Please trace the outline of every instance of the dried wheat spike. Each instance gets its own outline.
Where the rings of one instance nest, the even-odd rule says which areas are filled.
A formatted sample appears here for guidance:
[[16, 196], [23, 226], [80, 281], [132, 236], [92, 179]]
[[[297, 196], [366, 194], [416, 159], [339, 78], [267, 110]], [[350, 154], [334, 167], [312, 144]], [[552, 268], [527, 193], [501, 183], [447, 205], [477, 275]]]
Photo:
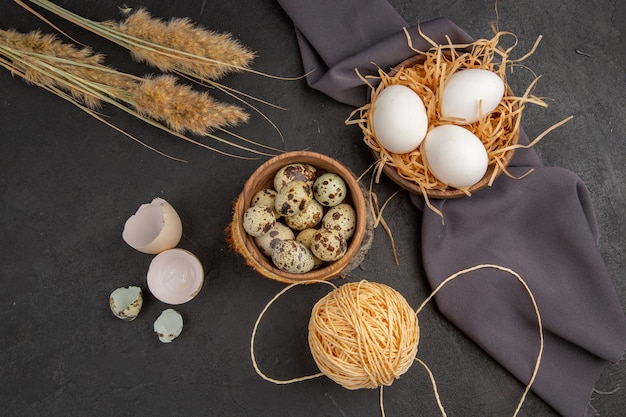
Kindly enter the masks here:
[[104, 57], [88, 48], [77, 48], [70, 44], [59, 41], [53, 34], [43, 34], [38, 31], [23, 33], [11, 29], [7, 31], [0, 31], [0, 44], [10, 48], [15, 51], [15, 55], [8, 58], [15, 73], [19, 74], [26, 82], [46, 88], [59, 88], [70, 93], [73, 97], [91, 108], [98, 108], [101, 102], [98, 97], [81, 87], [81, 83], [85, 81], [119, 89], [126, 89], [133, 85], [136, 81], [102, 64]]
[[[166, 22], [160, 19], [152, 17], [145, 9], [138, 9], [130, 14], [124, 21], [118, 24], [120, 31], [129, 35], [155, 44], [145, 47], [139, 43], [129, 41], [129, 48], [134, 58], [141, 62], [145, 62], [163, 71], [174, 71], [182, 69], [192, 72], [201, 78], [217, 79], [229, 72], [237, 71], [248, 67], [256, 55], [243, 46], [229, 34], [213, 32], [194, 25], [188, 18], [174, 18]], [[188, 54], [201, 58], [191, 58]], [[158, 48], [159, 45], [169, 49]], [[181, 50], [184, 54], [176, 52]]]
[[162, 75], [146, 79], [134, 87], [130, 93], [131, 101], [138, 112], [143, 115], [165, 123], [168, 127], [177, 132], [182, 133], [186, 131], [201, 135], [205, 134], [216, 127], [233, 126], [248, 120], [249, 115], [237, 106], [218, 102], [206, 93], [196, 91], [187, 85], [177, 83], [176, 77], [168, 75]]

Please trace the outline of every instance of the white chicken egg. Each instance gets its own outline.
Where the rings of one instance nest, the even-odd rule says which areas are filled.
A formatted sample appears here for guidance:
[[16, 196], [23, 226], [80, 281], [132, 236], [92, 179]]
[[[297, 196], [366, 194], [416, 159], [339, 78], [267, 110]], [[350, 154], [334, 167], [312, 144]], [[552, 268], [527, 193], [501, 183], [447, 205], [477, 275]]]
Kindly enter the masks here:
[[381, 146], [391, 152], [400, 154], [410, 152], [416, 149], [423, 140], [428, 128], [428, 118], [425, 107], [420, 97], [408, 87], [401, 85], [391, 85], [384, 88], [377, 96], [373, 104], [373, 117], [372, 121], [374, 134]]
[[183, 249], [176, 248], [162, 252], [153, 258], [150, 264], [147, 274], [147, 284], [150, 291], [156, 298], [165, 303], [174, 305], [182, 304], [191, 300], [198, 294], [202, 287], [204, 279], [204, 275], [203, 268], [199, 260], [190, 252]]
[[430, 130], [425, 139], [422, 148], [426, 164], [434, 176], [440, 181], [452, 187], [459, 188], [464, 188], [472, 186], [484, 176], [488, 166], [488, 155], [486, 149], [480, 139], [467, 129], [456, 125], [441, 125]]
[[505, 89], [503, 80], [494, 72], [484, 69], [473, 68], [459, 71], [450, 76], [446, 82], [441, 99], [441, 117], [453, 119], [457, 122], [468, 124], [473, 123], [495, 110], [503, 98]]
[[168, 202], [161, 198], [155, 198], [150, 203], [141, 205], [134, 215], [131, 216], [126, 222], [122, 233], [122, 237], [125, 242], [138, 251], [149, 254], [156, 254], [168, 249], [174, 248], [179, 242], [182, 236], [182, 224], [180, 218], [175, 210]]

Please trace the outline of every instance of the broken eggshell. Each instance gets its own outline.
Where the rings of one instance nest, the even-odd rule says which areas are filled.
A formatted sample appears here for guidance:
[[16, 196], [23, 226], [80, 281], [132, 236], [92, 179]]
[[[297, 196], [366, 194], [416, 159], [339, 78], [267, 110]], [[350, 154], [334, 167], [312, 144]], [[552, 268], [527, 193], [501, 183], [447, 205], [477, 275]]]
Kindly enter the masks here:
[[180, 218], [175, 210], [168, 202], [161, 198], [155, 198], [149, 203], [141, 205], [134, 215], [133, 215], [126, 221], [122, 235], [124, 241], [133, 248], [141, 252], [149, 254], [157, 254], [165, 250], [173, 248], [178, 244], [182, 236], [182, 224]]
[[137, 317], [141, 309], [143, 302], [143, 294], [141, 288], [136, 286], [130, 286], [128, 287], [122, 287], [115, 290], [110, 294], [109, 301], [110, 308], [115, 316], [125, 321], [132, 321]]
[[183, 327], [183, 322], [182, 315], [177, 311], [173, 309], [165, 309], [154, 322], [153, 329], [159, 338], [160, 341], [164, 343], [169, 343], [181, 334]]
[[162, 252], [155, 256], [151, 262], [147, 274], [147, 284], [150, 291], [156, 298], [165, 303], [174, 305], [182, 304], [191, 300], [198, 294], [202, 287], [204, 279], [204, 273], [202, 265], [195, 255], [186, 250], [178, 248], [173, 248]]

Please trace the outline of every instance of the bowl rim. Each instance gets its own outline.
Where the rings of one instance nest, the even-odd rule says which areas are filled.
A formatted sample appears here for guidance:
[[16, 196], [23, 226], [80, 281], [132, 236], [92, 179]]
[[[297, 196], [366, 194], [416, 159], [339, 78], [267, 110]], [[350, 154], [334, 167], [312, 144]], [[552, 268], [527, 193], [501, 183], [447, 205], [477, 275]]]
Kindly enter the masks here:
[[[348, 168], [334, 158], [320, 153], [309, 151], [294, 151], [281, 154], [266, 161], [255, 170], [244, 184], [243, 189], [235, 201], [230, 233], [235, 247], [244, 257], [249, 265], [260, 274], [267, 278], [286, 283], [292, 283], [305, 281], [328, 280], [333, 278], [342, 277], [342, 271], [349, 265], [351, 260], [359, 250], [366, 232], [367, 218], [366, 200], [355, 176]], [[266, 255], [261, 252], [256, 245], [254, 238], [246, 233], [241, 220], [255, 193], [261, 189], [272, 180], [277, 170], [290, 163], [303, 163], [312, 165], [326, 172], [334, 172], [343, 178], [348, 188], [350, 201], [357, 215], [357, 222], [354, 233], [349, 241], [347, 253], [340, 259], [317, 269], [301, 274], [285, 272], [277, 268]]]

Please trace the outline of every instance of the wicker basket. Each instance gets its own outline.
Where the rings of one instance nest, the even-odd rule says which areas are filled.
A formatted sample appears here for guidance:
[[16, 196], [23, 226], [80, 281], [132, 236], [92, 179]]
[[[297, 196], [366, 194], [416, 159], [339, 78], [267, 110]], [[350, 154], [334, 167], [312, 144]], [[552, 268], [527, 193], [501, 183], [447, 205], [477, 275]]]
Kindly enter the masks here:
[[[373, 221], [366, 204], [363, 189], [356, 180], [352, 172], [337, 161], [322, 154], [305, 151], [297, 151], [282, 154], [263, 163], [250, 177], [246, 182], [242, 191], [235, 201], [233, 217], [226, 231], [231, 249], [243, 256], [245, 262], [261, 275], [267, 278], [287, 284], [309, 280], [328, 280], [334, 278], [344, 278], [347, 273], [359, 265], [362, 261], [372, 243], [373, 233]], [[321, 267], [306, 273], [298, 274], [285, 272], [275, 267], [271, 260], [260, 251], [253, 238], [246, 233], [242, 224], [243, 213], [250, 207], [251, 200], [255, 193], [266, 188], [272, 188], [273, 179], [277, 171], [284, 166], [293, 163], [303, 163], [315, 166], [319, 172], [331, 172], [340, 175], [345, 181], [349, 191], [349, 196], [345, 199], [354, 207], [357, 217], [356, 229], [349, 242], [347, 253], [340, 259], [334, 262], [325, 264]]]
[[[422, 194], [422, 190], [416, 182], [408, 180], [399, 175], [396, 169], [392, 166], [385, 164], [382, 171], [395, 183], [405, 189], [413, 193]], [[429, 198], [440, 199], [450, 199], [464, 197], [467, 195], [463, 190], [448, 187], [444, 189], [425, 189], [424, 191]], [[467, 189], [471, 194], [487, 186], [494, 174], [494, 170], [500, 168], [491, 163], [482, 179]], [[389, 76], [393, 76], [402, 68], [408, 68], [417, 65], [421, 65], [424, 61], [423, 56], [417, 55], [402, 62], [396, 66], [389, 72]], [[514, 149], [505, 152], [502, 158], [503, 166], [507, 167], [514, 154]], [[513, 137], [510, 145], [514, 145], [518, 143], [520, 133], [518, 128], [513, 134]], [[506, 91], [505, 95], [513, 95], [510, 87], [506, 85]], [[375, 158], [379, 160], [380, 156], [376, 150], [372, 149]], [[502, 169], [496, 172], [496, 177], [502, 173]], [[518, 112], [516, 117], [520, 117], [521, 113]]]

